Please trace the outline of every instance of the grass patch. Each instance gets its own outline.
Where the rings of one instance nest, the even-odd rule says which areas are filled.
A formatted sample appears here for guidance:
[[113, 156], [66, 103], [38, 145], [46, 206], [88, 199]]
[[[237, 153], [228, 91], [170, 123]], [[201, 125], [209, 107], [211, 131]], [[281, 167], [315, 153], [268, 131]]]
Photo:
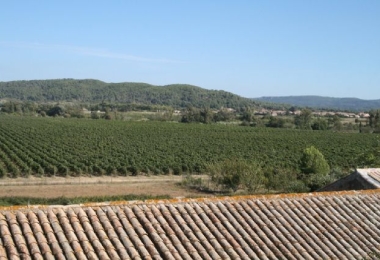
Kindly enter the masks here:
[[145, 200], [154, 199], [168, 199], [172, 198], [168, 195], [160, 195], [156, 196], [150, 195], [142, 195], [126, 194], [128, 195], [106, 196], [82, 197], [67, 198], [67, 197], [46, 198], [24, 197], [0, 197], [0, 206], [8, 206], [31, 205], [66, 205], [77, 204], [102, 202], [117, 201]]

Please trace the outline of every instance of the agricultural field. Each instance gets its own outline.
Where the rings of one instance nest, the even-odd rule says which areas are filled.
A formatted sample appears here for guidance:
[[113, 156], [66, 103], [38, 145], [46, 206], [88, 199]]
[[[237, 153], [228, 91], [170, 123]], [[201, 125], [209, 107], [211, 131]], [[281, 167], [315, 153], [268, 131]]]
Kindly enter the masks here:
[[121, 200], [139, 200], [159, 198], [200, 197], [206, 197], [211, 195], [211, 194], [184, 187], [178, 184], [183, 181], [183, 176], [162, 176], [148, 176], [124, 177], [120, 176], [60, 177], [34, 177], [9, 179], [7, 178], [0, 179], [0, 206], [17, 205], [24, 205], [28, 203], [47, 204], [65, 204], [89, 202], [95, 202]]
[[298, 165], [303, 150], [307, 147], [313, 145], [323, 153], [331, 167], [347, 169], [360, 165], [359, 157], [377, 144], [377, 136], [370, 134], [335, 133], [328, 131], [305, 131], [290, 129], [279, 129], [244, 127], [233, 125], [203, 124], [184, 124], [164, 122], [133, 122], [98, 120], [55, 118], [41, 118], [10, 116], [0, 116], [0, 175], [5, 177], [50, 176], [115, 175], [164, 174], [203, 173], [207, 163], [220, 161], [229, 158], [240, 158], [259, 161], [264, 168], [286, 168], [298, 172]]

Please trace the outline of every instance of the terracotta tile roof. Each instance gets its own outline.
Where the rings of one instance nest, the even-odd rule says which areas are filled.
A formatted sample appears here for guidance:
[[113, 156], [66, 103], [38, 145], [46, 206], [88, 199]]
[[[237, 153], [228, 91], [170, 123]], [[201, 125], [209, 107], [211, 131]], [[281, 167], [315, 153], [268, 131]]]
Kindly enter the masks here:
[[318, 190], [319, 191], [333, 191], [354, 190], [359, 190], [376, 189], [380, 188], [380, 168], [366, 168], [364, 169], [356, 169], [356, 171], [347, 176]]
[[0, 208], [0, 259], [362, 259], [372, 252], [380, 252], [380, 190], [369, 191], [279, 195], [266, 196], [228, 197], [209, 199], [111, 203], [107, 205], [61, 206], [54, 207], [42, 206], [30, 208]]
[[380, 183], [380, 169], [368, 169], [368, 173], [367, 171], [368, 176], [369, 176], [375, 180], [379, 183]]

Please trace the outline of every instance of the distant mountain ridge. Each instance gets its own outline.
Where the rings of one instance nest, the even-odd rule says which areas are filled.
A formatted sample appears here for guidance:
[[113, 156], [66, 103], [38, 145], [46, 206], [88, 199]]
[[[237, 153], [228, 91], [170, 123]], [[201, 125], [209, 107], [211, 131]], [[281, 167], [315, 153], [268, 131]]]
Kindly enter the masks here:
[[374, 100], [365, 100], [357, 98], [340, 98], [326, 97], [310, 95], [311, 96], [290, 96], [266, 97], [254, 98], [253, 100], [264, 102], [267, 102], [279, 104], [287, 104], [292, 106], [305, 107], [324, 109], [346, 110], [353, 111], [368, 111], [374, 109], [380, 109], [380, 99]]
[[118, 83], [108, 83], [92, 79], [85, 79], [81, 80], [75, 79], [56, 79], [52, 80], [40, 80], [20, 81], [0, 82], [0, 99], [15, 99], [23, 101], [46, 102], [74, 101], [83, 102], [99, 102], [133, 103], [151, 105], [166, 105], [179, 108], [183, 108], [188, 106], [218, 108], [222, 107], [233, 108], [238, 108], [248, 106], [256, 106], [256, 102], [252, 99], [246, 98], [221, 90], [208, 90], [195, 86], [183, 84], [176, 84], [161, 86], [157, 86], [144, 83], [134, 83], [130, 82]]

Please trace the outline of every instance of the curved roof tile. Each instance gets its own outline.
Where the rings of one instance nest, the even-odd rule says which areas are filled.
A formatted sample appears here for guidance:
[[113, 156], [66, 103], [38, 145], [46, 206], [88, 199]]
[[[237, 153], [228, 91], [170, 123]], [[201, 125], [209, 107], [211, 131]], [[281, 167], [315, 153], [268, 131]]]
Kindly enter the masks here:
[[262, 196], [227, 197], [209, 199], [195, 199], [125, 203], [120, 202], [106, 205], [67, 206], [19, 208], [0, 208], [0, 259], [174, 259], [362, 259], [368, 257], [371, 252], [380, 253], [380, 190], [357, 192], [343, 192]]

